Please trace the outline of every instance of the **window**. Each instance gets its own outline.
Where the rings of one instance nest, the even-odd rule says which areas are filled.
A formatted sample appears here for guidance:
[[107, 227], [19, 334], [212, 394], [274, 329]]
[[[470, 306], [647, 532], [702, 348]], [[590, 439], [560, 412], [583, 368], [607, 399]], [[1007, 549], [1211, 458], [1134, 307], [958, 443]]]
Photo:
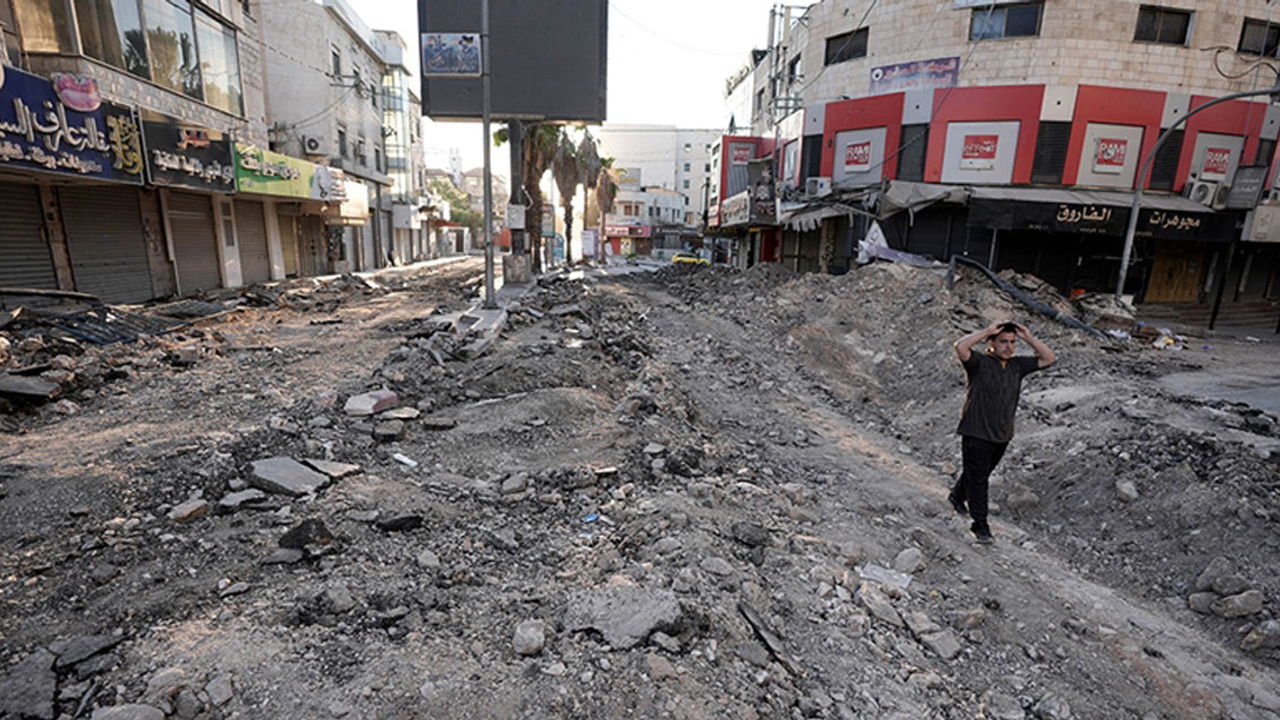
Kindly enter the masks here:
[[381, 151], [375, 147], [374, 152], [374, 167], [377, 172], [382, 172], [382, 162]]
[[690, 180], [688, 179], [684, 179], [683, 182], [683, 189], [687, 189], [686, 190], [690, 188]]
[[1168, 138], [1155, 154], [1150, 173], [1149, 185], [1151, 189], [1172, 191], [1174, 189], [1178, 168], [1185, 139], [1185, 130], [1177, 130], [1170, 133]]
[[16, 0], [13, 5], [17, 23], [22, 30], [23, 49], [29, 52], [60, 52], [69, 53], [74, 51], [69, 4], [64, 2], [52, 2], [48, 0]]
[[146, 44], [137, 0], [75, 0], [75, 8], [83, 53], [142, 78], [150, 78]]
[[754, 114], [759, 114], [763, 108], [764, 102], [764, 89], [757, 91], [755, 97], [755, 101], [753, 110]]
[[335, 77], [341, 76], [341, 51], [336, 47], [331, 47], [331, 74]]
[[1258, 55], [1277, 56], [1277, 50], [1280, 46], [1280, 25], [1252, 19], [1245, 19], [1238, 47], [1238, 51]]
[[1134, 41], [1179, 45], [1187, 45], [1192, 16], [1192, 12], [1143, 5], [1139, 10], [1138, 19], [1134, 37]]
[[973, 10], [970, 41], [1018, 37], [1038, 36], [1044, 2], [1035, 2], [998, 7], [980, 7]]
[[342, 127], [338, 127], [338, 148], [340, 157], [345, 158], [348, 156], [348, 146], [346, 129]]
[[799, 55], [792, 59], [788, 66], [787, 79], [788, 84], [793, 84], [800, 79], [800, 67], [801, 57]]
[[367, 161], [366, 142], [365, 138], [362, 136], [357, 139], [355, 150], [355, 155], [361, 165], [367, 166]]
[[830, 65], [866, 56], [869, 32], [869, 27], [856, 30], [827, 38], [825, 48], [825, 65]]
[[1276, 140], [1270, 140], [1260, 138], [1254, 160], [1253, 165], [1258, 166], [1269, 166], [1275, 153]]
[[687, 162], [683, 163], [683, 171], [686, 172], [690, 172], [691, 168], [691, 164], [692, 163]]
[[683, 150], [687, 153], [691, 152], [691, 143], [684, 143]]
[[1032, 182], [1060, 185], [1069, 156], [1068, 151], [1073, 123], [1065, 122], [1042, 121], [1039, 127], [1033, 165]]
[[185, 0], [143, 0], [147, 26], [147, 34], [151, 53], [152, 79], [158, 84], [196, 99], [204, 99], [203, 90], [196, 50], [195, 28], [190, 4]]
[[196, 31], [200, 57], [200, 74], [203, 79], [204, 100], [209, 104], [236, 115], [243, 115], [244, 110], [239, 71], [238, 56], [235, 34], [233, 30], [201, 12], [196, 12]]

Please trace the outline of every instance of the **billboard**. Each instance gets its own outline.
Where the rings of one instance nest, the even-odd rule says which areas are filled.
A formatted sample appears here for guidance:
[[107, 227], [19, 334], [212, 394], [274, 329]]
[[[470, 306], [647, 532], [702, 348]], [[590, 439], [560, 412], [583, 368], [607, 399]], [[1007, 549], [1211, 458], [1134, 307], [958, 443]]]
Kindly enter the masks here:
[[869, 94], [875, 95], [912, 90], [952, 87], [957, 85], [961, 63], [959, 55], [880, 66], [871, 68]]
[[152, 184], [160, 186], [181, 187], [224, 193], [234, 193], [236, 189], [236, 174], [230, 139], [223, 133], [144, 108], [140, 113], [146, 150], [146, 164], [148, 176]]
[[[511, 119], [604, 122], [606, 107], [607, 43], [608, 0], [488, 0], [490, 24], [488, 58], [491, 92], [491, 117], [496, 120]], [[479, 77], [433, 76], [424, 61], [421, 93], [423, 114], [435, 119], [479, 120], [482, 113], [482, 81]], [[429, 38], [456, 34], [477, 35], [482, 25], [482, 6], [475, 0], [418, 0], [420, 51], [426, 59]]]
[[480, 49], [479, 36], [474, 33], [426, 33], [421, 37], [421, 68], [424, 76], [441, 77], [480, 77], [482, 73], [482, 61]]

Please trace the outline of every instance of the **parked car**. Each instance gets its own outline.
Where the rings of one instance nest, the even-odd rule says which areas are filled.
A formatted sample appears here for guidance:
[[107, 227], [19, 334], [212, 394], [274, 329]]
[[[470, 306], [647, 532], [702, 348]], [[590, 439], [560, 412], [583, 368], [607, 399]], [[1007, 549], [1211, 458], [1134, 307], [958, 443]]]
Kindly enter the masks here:
[[672, 263], [684, 263], [698, 265], [710, 265], [709, 260], [691, 252], [679, 252], [672, 256]]

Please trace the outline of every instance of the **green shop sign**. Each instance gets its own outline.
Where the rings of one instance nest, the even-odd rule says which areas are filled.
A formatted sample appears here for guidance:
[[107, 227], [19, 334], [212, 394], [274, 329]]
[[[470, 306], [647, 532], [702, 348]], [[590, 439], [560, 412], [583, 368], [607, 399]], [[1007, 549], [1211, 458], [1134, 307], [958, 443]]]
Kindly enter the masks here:
[[240, 192], [293, 198], [318, 200], [326, 202], [345, 200], [344, 176], [342, 171], [241, 143], [236, 143], [235, 148], [236, 173]]

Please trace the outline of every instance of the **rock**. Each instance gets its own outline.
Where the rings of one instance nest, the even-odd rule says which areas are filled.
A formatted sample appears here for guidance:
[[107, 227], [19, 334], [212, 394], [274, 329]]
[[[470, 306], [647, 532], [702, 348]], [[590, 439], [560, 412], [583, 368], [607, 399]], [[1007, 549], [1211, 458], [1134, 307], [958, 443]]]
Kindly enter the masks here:
[[344, 412], [350, 416], [369, 416], [396, 407], [398, 403], [398, 397], [395, 392], [383, 389], [349, 397], [344, 407]]
[[406, 431], [406, 426], [403, 420], [389, 420], [376, 423], [373, 432], [374, 438], [382, 442], [393, 442], [403, 438]]
[[267, 492], [297, 497], [312, 494], [330, 483], [329, 477], [315, 471], [288, 457], [276, 457], [252, 462], [248, 484]]
[[356, 602], [350, 590], [344, 585], [335, 585], [325, 590], [320, 599], [323, 607], [334, 614], [345, 614], [356, 607]]
[[116, 646], [124, 639], [124, 635], [95, 635], [91, 636], [81, 636], [66, 640], [58, 641], [50, 645], [49, 649], [58, 656], [55, 666], [59, 669], [68, 668], [99, 653]]
[[1264, 602], [1264, 595], [1259, 590], [1251, 590], [1238, 594], [1221, 598], [1212, 604], [1211, 610], [1214, 614], [1225, 618], [1231, 618], [1246, 617], [1261, 612]]
[[153, 703], [163, 700], [167, 701], [173, 698], [180, 689], [186, 686], [186, 673], [179, 668], [165, 668], [154, 674], [149, 680], [143, 698], [146, 702]]
[[671, 537], [663, 537], [653, 544], [653, 549], [656, 554], [663, 556], [669, 555], [682, 549], [682, 544], [679, 539]]
[[1197, 592], [1188, 596], [1188, 608], [1197, 613], [1207, 615], [1212, 613], [1212, 606], [1219, 598], [1218, 594], [1211, 592]]
[[389, 420], [413, 420], [421, 417], [421, 412], [419, 409], [410, 407], [398, 407], [381, 413], [378, 419]]
[[1135, 484], [1131, 481], [1118, 481], [1115, 485], [1116, 497], [1123, 502], [1131, 502], [1139, 499], [1139, 494]]
[[919, 549], [913, 548], [906, 548], [899, 553], [895, 559], [893, 566], [896, 571], [905, 574], [912, 574], [923, 570], [925, 566], [922, 553]]
[[734, 574], [735, 570], [729, 562], [719, 557], [712, 556], [703, 558], [698, 565], [704, 571], [717, 576], [726, 577]]
[[650, 636], [649, 640], [652, 644], [672, 654], [678, 654], [681, 650], [681, 646], [678, 639], [660, 631], [656, 631]]
[[518, 624], [515, 630], [513, 640], [513, 649], [519, 656], [533, 656], [541, 653], [545, 646], [546, 641], [545, 626], [543, 620], [529, 619]]
[[61, 415], [70, 416], [78, 414], [81, 410], [80, 406], [76, 403], [67, 399], [63, 399], [53, 403], [50, 407], [54, 412]]
[[765, 547], [771, 544], [771, 536], [768, 530], [759, 525], [745, 522], [733, 523], [731, 530], [732, 537], [739, 542], [750, 547]]
[[956, 657], [961, 651], [961, 647], [953, 632], [949, 630], [920, 635], [919, 640], [942, 659], [948, 661]]
[[309, 545], [327, 545], [333, 542], [334, 537], [321, 520], [309, 519], [303, 521], [287, 532], [278, 542], [279, 547], [302, 550]]
[[664, 657], [655, 653], [651, 653], [647, 655], [646, 661], [649, 675], [653, 680], [659, 681], [677, 678], [677, 671], [670, 661]]
[[260, 564], [267, 565], [281, 565], [294, 564], [304, 559], [305, 554], [301, 549], [281, 548], [271, 553], [262, 560]]
[[209, 702], [215, 707], [220, 707], [228, 703], [234, 696], [234, 688], [231, 676], [227, 675], [222, 675], [210, 681], [205, 687], [205, 691], [209, 698]]
[[1026, 714], [1021, 704], [1015, 697], [996, 691], [990, 691], [984, 695], [987, 715], [991, 720], [1025, 720]]
[[928, 615], [922, 612], [909, 612], [903, 618], [907, 626], [918, 639], [922, 635], [940, 632], [943, 628], [931, 620]]
[[195, 365], [199, 356], [198, 348], [194, 346], [189, 345], [175, 348], [169, 351], [167, 360], [170, 364], [176, 367], [189, 367]]
[[667, 448], [663, 445], [658, 443], [648, 443], [643, 450], [644, 454], [651, 456], [661, 455], [666, 452]]
[[242, 491], [230, 493], [218, 501], [218, 506], [219, 510], [226, 512], [237, 510], [241, 505], [266, 499], [266, 495], [263, 491], [256, 488], [250, 488]]
[[1211, 590], [1215, 581], [1222, 577], [1234, 574], [1234, 567], [1230, 560], [1222, 555], [1213, 558], [1196, 579], [1193, 589], [1197, 592]]
[[1067, 701], [1054, 693], [1048, 693], [1039, 700], [1032, 708], [1033, 716], [1038, 720], [1072, 720], [1074, 716]]
[[31, 377], [10, 375], [6, 373], [0, 373], [0, 396], [6, 396], [22, 401], [33, 402], [43, 402], [51, 399], [59, 392], [59, 386], [55, 383]]
[[978, 627], [985, 623], [987, 616], [986, 612], [980, 608], [965, 611], [955, 622], [955, 627], [962, 631], [970, 630]]
[[55, 659], [53, 654], [43, 649], [38, 649], [0, 676], [0, 717], [31, 718], [38, 720], [51, 720], [55, 717], [54, 700], [57, 689], [57, 676], [53, 668]]
[[858, 596], [862, 603], [871, 613], [874, 617], [897, 627], [904, 627], [904, 621], [885, 595], [876, 587], [864, 582], [859, 589]]
[[674, 594], [668, 591], [623, 587], [603, 590], [595, 590], [580, 592], [571, 597], [566, 608], [563, 623], [565, 629], [571, 632], [592, 629], [600, 632], [606, 642], [615, 650], [629, 649], [641, 643], [655, 630], [674, 631], [684, 615]]
[[425, 521], [422, 515], [407, 513], [403, 513], [376, 521], [375, 526], [380, 530], [387, 532], [399, 532], [415, 530], [421, 527]]
[[194, 720], [203, 708], [203, 704], [190, 688], [183, 688], [178, 694], [174, 702], [175, 714], [178, 720]]
[[304, 464], [334, 480], [345, 478], [362, 472], [362, 468], [356, 465], [309, 458], [302, 461]]
[[1022, 513], [1031, 511], [1039, 507], [1040, 500], [1039, 496], [1028, 487], [1024, 485], [1015, 485], [1006, 496], [1005, 501], [1005, 506], [1011, 511], [1015, 513]]
[[246, 582], [240, 581], [228, 585], [220, 590], [218, 594], [220, 598], [225, 598], [246, 593], [250, 589], [250, 585]]
[[420, 424], [423, 429], [434, 431], [446, 431], [457, 427], [457, 421], [453, 419], [436, 417], [432, 418], [429, 417], [422, 420]]
[[161, 710], [150, 705], [138, 704], [126, 704], [95, 709], [90, 720], [165, 720], [166, 714]]
[[168, 514], [169, 519], [177, 523], [184, 523], [207, 515], [210, 508], [209, 503], [202, 499], [193, 499], [178, 505], [171, 509]]
[[1233, 574], [1229, 575], [1222, 575], [1213, 579], [1211, 589], [1216, 593], [1223, 596], [1236, 595], [1251, 589], [1248, 581], [1238, 575]]
[[83, 680], [98, 674], [112, 670], [121, 663], [121, 658], [114, 653], [103, 653], [76, 664], [74, 668], [77, 679]]
[[504, 480], [501, 487], [501, 491], [503, 495], [508, 495], [522, 493], [528, 488], [528, 473], [516, 473]]
[[436, 553], [428, 549], [419, 553], [416, 559], [417, 564], [424, 569], [435, 570], [441, 568], [442, 564], [440, 559]]
[[552, 316], [560, 317], [572, 314], [583, 315], [583, 311], [580, 305], [575, 303], [555, 306], [549, 311]]
[[1267, 620], [1256, 627], [1241, 641], [1240, 648], [1248, 653], [1266, 649], [1280, 648], [1280, 620]]
[[104, 585], [112, 580], [120, 574], [120, 569], [109, 563], [102, 563], [94, 566], [90, 572], [90, 578], [96, 583], [100, 585]]

